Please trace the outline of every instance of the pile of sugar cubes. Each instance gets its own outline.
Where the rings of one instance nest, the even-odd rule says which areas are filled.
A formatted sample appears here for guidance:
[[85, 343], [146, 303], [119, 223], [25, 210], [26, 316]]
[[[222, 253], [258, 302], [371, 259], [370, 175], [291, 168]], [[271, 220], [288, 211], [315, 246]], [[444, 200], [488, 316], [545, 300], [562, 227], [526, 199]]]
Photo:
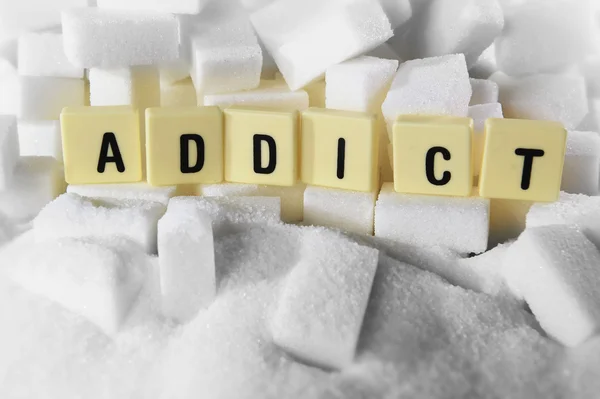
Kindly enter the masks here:
[[[513, 303], [533, 314], [547, 338], [569, 347], [580, 346], [600, 332], [600, 7], [592, 0], [151, 0], [0, 0], [0, 274], [32, 293], [83, 317], [112, 339], [122, 334], [156, 271], [161, 317], [185, 326], [210, 311], [229, 292], [227, 258], [236, 254], [234, 243], [252, 232], [257, 243], [272, 232], [293, 237], [295, 257], [285, 248], [271, 248], [291, 265], [254, 274], [253, 288], [263, 276], [278, 275], [276, 297], [264, 315], [268, 339], [293, 359], [322, 368], [343, 370], [353, 364], [370, 302], [377, 296], [376, 274], [391, 258], [438, 275], [450, 284]], [[217, 106], [223, 109], [235, 105], [302, 111], [315, 107], [376, 114], [379, 137], [380, 191], [360, 192], [306, 185], [283, 187], [228, 183], [159, 187], [146, 184], [65, 185], [59, 117], [64, 107], [130, 105], [140, 110], [140, 126], [144, 126], [144, 110], [152, 107]], [[480, 171], [485, 138], [484, 123], [489, 117], [559, 121], [568, 131], [560, 199], [553, 203], [481, 198], [475, 183], [471, 198], [402, 194], [394, 191], [390, 131], [398, 116], [422, 114], [473, 118], [475, 171]], [[10, 250], [25, 242], [23, 255]]]

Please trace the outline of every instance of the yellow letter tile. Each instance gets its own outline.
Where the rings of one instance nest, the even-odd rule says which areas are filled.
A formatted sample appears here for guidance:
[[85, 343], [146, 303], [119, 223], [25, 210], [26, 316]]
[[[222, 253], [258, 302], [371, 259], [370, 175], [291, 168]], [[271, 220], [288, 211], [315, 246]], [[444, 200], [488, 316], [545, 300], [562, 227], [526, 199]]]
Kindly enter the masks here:
[[142, 178], [142, 152], [140, 136], [138, 112], [129, 106], [110, 106], [106, 107], [68, 107], [62, 111], [61, 120], [65, 173], [66, 182], [70, 184], [90, 184], [139, 182]]
[[469, 118], [406, 115], [398, 118], [394, 125], [393, 136], [394, 187], [396, 192], [416, 194], [458, 196], [471, 196], [473, 184], [472, 140], [473, 121]]
[[375, 116], [365, 113], [312, 108], [303, 113], [302, 120], [302, 181], [306, 184], [366, 192], [378, 191], [379, 179], [378, 156], [379, 152], [378, 135]]
[[147, 151], [146, 155], [148, 183], [155, 186], [212, 183], [219, 183], [223, 181], [223, 161], [224, 157], [223, 130], [223, 118], [222, 113], [218, 107], [164, 107], [146, 109], [146, 135]]
[[487, 119], [486, 124], [486, 138], [484, 150], [483, 165], [479, 184], [481, 196], [488, 198], [499, 198], [543, 202], [550, 202], [558, 199], [560, 189], [565, 152], [567, 133], [563, 126], [557, 122], [508, 119]]
[[225, 110], [225, 180], [229, 182], [260, 184], [282, 186], [293, 186], [297, 183], [298, 169], [298, 116], [296, 111], [281, 111], [255, 107], [253, 108], [234, 106]]

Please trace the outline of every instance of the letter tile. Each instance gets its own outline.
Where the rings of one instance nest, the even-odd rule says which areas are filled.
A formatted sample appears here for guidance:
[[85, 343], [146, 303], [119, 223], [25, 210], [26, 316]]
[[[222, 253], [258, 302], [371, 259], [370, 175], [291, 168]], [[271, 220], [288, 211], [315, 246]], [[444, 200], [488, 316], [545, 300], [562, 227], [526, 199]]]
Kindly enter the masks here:
[[311, 108], [303, 113], [302, 122], [302, 181], [306, 184], [366, 192], [374, 192], [378, 190], [379, 179], [378, 156], [379, 151], [378, 140], [378, 134], [375, 116], [367, 113], [334, 110], [328, 109]]
[[393, 132], [394, 188], [396, 192], [403, 193], [431, 195], [459, 196], [464, 197], [470, 196], [473, 184], [472, 138], [473, 134], [473, 120], [469, 118], [438, 116], [405, 115], [398, 118], [394, 125]]
[[498, 198], [542, 202], [551, 202], [557, 200], [559, 195], [565, 154], [567, 133], [564, 127], [558, 122], [491, 118], [486, 121], [486, 140], [484, 150], [483, 165], [479, 184], [481, 196], [488, 198]]
[[142, 153], [138, 112], [130, 106], [82, 107], [68, 107], [63, 110], [61, 116], [62, 135], [65, 175], [66, 183], [73, 184], [129, 183], [142, 181]]
[[283, 111], [254, 107], [242, 107], [234, 106], [225, 110], [225, 180], [229, 182], [259, 184], [282, 186], [294, 186], [298, 179], [298, 115], [296, 111]]
[[146, 157], [148, 183], [154, 186], [213, 183], [219, 183], [223, 181], [224, 174], [223, 163], [224, 154], [223, 137], [223, 115], [218, 107], [164, 107], [146, 109], [146, 138], [147, 148]]

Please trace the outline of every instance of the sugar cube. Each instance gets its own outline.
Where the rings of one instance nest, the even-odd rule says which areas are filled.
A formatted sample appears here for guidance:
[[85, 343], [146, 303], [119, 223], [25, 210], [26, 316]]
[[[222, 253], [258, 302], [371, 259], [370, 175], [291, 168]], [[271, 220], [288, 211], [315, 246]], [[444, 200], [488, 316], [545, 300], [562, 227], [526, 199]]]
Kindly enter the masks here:
[[467, 116], [469, 103], [472, 95], [472, 91], [464, 55], [459, 54], [425, 59], [408, 61], [400, 65], [386, 98], [382, 106], [382, 110], [388, 124], [392, 124], [400, 114], [421, 114]]
[[497, 83], [493, 81], [489, 80], [479, 79], [470, 79], [471, 84], [472, 88], [472, 96], [470, 102], [470, 106], [480, 105], [494, 103], [498, 103], [499, 93], [499, 87]]
[[67, 193], [77, 194], [81, 196], [99, 199], [132, 200], [136, 200], [152, 202], [158, 202], [167, 205], [170, 199], [176, 194], [177, 186], [171, 186], [155, 187], [151, 186], [146, 183], [133, 183], [129, 184], [99, 184], [77, 185], [67, 185]]
[[529, 228], [559, 224], [574, 226], [580, 229], [594, 244], [600, 248], [600, 197], [596, 196], [588, 196], [581, 194], [572, 194], [561, 192], [559, 200], [553, 203], [537, 203], [533, 205], [527, 214], [526, 219], [526, 226]]
[[340, 230], [353, 233], [371, 235], [373, 234], [374, 207], [377, 196], [377, 192], [362, 192], [345, 190], [314, 186], [307, 186], [304, 195], [304, 224], [322, 226], [340, 229]]
[[580, 344], [597, 332], [600, 327], [600, 309], [597, 305], [600, 300], [600, 275], [597, 271], [597, 267], [600, 262], [600, 254], [595, 246], [577, 229], [566, 226], [557, 225], [532, 228], [525, 231], [507, 253], [502, 270], [510, 289], [522, 296], [546, 333], [564, 345], [572, 347]]
[[186, 322], [195, 316], [199, 309], [206, 307], [212, 302], [216, 295], [215, 258], [211, 218], [206, 214], [198, 210], [195, 204], [189, 202], [185, 203], [170, 203], [165, 215], [158, 221], [158, 247], [163, 314], [180, 322]]
[[495, 42], [497, 60], [499, 69], [513, 76], [534, 74], [544, 72], [553, 72], [565, 66], [577, 63], [583, 59], [590, 49], [593, 27], [592, 16], [590, 10], [591, 1], [587, 0], [576, 1], [560, 0], [549, 2], [540, 0], [522, 2], [510, 8], [505, 14], [506, 28], [501, 36]]
[[491, 78], [499, 83], [500, 89], [499, 99], [503, 106], [505, 117], [519, 119], [549, 120], [560, 122], [568, 129], [575, 129], [582, 121], [588, 112], [588, 102], [586, 94], [585, 80], [580, 76], [566, 75], [549, 75], [543, 74], [517, 79], [511, 79], [504, 76], [495, 74]]
[[390, 22], [392, 29], [395, 29], [403, 24], [411, 18], [412, 14], [412, 8], [411, 4], [409, 0], [380, 0], [383, 8]]
[[420, 246], [443, 246], [462, 254], [481, 253], [487, 249], [489, 227], [489, 212], [490, 204], [488, 199], [477, 197], [453, 197], [414, 195], [395, 193], [392, 183], [385, 183], [382, 188], [377, 201], [375, 211], [375, 236]]
[[15, 116], [5, 115], [0, 115], [0, 191], [7, 189], [13, 181], [15, 169], [19, 158], [19, 140], [17, 134], [17, 122]]
[[502, 104], [496, 102], [494, 103], [470, 106], [468, 112], [468, 116], [473, 119], [474, 125], [473, 145], [474, 163], [474, 175], [475, 177], [479, 176], [481, 170], [483, 159], [483, 153], [485, 141], [485, 121], [490, 118], [503, 118]]
[[71, 64], [66, 57], [63, 46], [63, 37], [61, 33], [51, 32], [42, 32], [40, 33], [30, 33], [19, 37], [18, 46], [18, 70], [20, 75], [29, 76], [61, 77], [82, 79], [84, 76], [84, 69]]
[[157, 69], [150, 67], [131, 67], [133, 68], [107, 69], [91, 68], [89, 71], [90, 93], [90, 105], [95, 106], [124, 105], [134, 105], [140, 109], [143, 115], [143, 109], [160, 105], [160, 86], [159, 73]]
[[96, 5], [100, 8], [115, 10], [148, 11], [153, 11], [177, 14], [196, 14], [200, 13], [209, 0], [171, 0], [167, 2], [163, 0], [98, 0]]
[[17, 222], [27, 222], [34, 217], [46, 204], [50, 202], [58, 195], [63, 192], [65, 187], [63, 170], [58, 161], [51, 157], [21, 157], [18, 161], [15, 171], [13, 182], [7, 190], [0, 190], [0, 213], [8, 215]]
[[302, 237], [302, 257], [287, 277], [276, 309], [269, 323], [274, 342], [294, 356], [308, 363], [334, 369], [343, 369], [352, 363], [378, 263], [379, 254], [377, 250], [359, 245], [350, 241], [337, 233], [319, 230], [309, 230]]
[[62, 23], [64, 47], [66, 55], [70, 62], [76, 66], [87, 68], [117, 68], [135, 65], [146, 65], [166, 63], [176, 61], [179, 55], [179, 21], [174, 15], [166, 13], [148, 12], [131, 12], [110, 10], [95, 8], [74, 8], [62, 12]]
[[[393, 35], [390, 23], [378, 0], [353, 0], [341, 2], [323, 2], [319, 0], [311, 0], [299, 2], [295, 0], [281, 0], [273, 2], [252, 14], [251, 19], [258, 34], [277, 64], [291, 90], [300, 89], [323, 75], [328, 67], [352, 58], [377, 47]], [[366, 25], [363, 21], [370, 21]]]
[[21, 156], [49, 156], [54, 158], [61, 163], [63, 162], [60, 121], [18, 121], [18, 137]]
[[212, 226], [215, 237], [219, 237], [230, 233], [234, 233], [249, 226], [256, 225], [277, 225], [281, 223], [280, 216], [281, 212], [280, 199], [273, 197], [176, 197], [170, 200], [169, 206], [174, 206], [179, 207], [185, 204], [191, 204], [197, 209], [208, 214], [212, 221]]
[[233, 105], [256, 106], [275, 109], [303, 111], [309, 107], [309, 97], [306, 91], [302, 90], [291, 91], [284, 82], [270, 81], [263, 80], [258, 88], [234, 93], [229, 93], [209, 95], [205, 95], [203, 102], [205, 106], [218, 106], [223, 109], [227, 108]]
[[599, 195], [600, 169], [600, 136], [594, 132], [587, 132], [569, 131], [567, 137], [567, 142], [565, 158], [562, 177], [561, 190], [570, 193], [574, 194]]
[[84, 105], [84, 81], [80, 79], [66, 78], [42, 77], [30, 77], [21, 76], [19, 79], [19, 101], [18, 118], [28, 120], [58, 120], [60, 116], [62, 109], [69, 106], [79, 106]]
[[456, 266], [449, 269], [456, 274], [455, 280], [460, 280], [460, 285], [464, 288], [494, 296], [506, 296], [510, 295], [510, 291], [507, 286], [502, 271], [503, 263], [507, 253], [512, 244], [501, 244], [490, 250], [477, 256], [456, 260]]
[[101, 240], [88, 238], [62, 238], [58, 240], [32, 245], [10, 270], [9, 275], [16, 283], [35, 294], [42, 296], [87, 319], [108, 335], [114, 335], [119, 332], [145, 280], [147, 265], [146, 255], [135, 243], [122, 239]]
[[161, 203], [135, 200], [93, 199], [84, 197], [71, 193], [66, 193], [44, 207], [33, 221], [33, 225], [36, 241], [40, 242], [65, 237], [79, 238], [84, 237], [108, 237], [121, 236], [139, 244], [148, 254], [156, 253], [157, 227], [158, 221], [165, 212], [165, 205]]

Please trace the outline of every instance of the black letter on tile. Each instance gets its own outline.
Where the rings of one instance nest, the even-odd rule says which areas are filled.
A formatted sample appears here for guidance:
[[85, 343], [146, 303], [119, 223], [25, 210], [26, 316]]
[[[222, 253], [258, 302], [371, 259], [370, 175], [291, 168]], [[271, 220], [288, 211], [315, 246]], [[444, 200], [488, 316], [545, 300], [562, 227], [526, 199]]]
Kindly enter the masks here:
[[340, 138], [338, 141], [337, 168], [337, 175], [338, 179], [344, 179], [345, 175], [345, 169], [346, 147], [346, 141], [344, 138]]
[[[204, 166], [205, 160], [205, 143], [202, 137], [197, 134], [184, 134], [180, 136], [180, 171], [184, 174], [190, 174], [200, 172]], [[196, 144], [197, 160], [195, 165], [190, 165], [189, 152], [191, 140]]]
[[[273, 137], [268, 135], [260, 134], [255, 134], [253, 137], [253, 145], [254, 167], [254, 172], [257, 174], [271, 174], [275, 171], [277, 163], [277, 158], [276, 143]], [[262, 167], [262, 143], [263, 141], [267, 143], [269, 148], [269, 162], [267, 167]]]
[[[125, 172], [125, 166], [118, 144], [115, 134], [110, 132], [106, 132], [103, 136], [97, 170], [99, 174], [100, 173], [104, 173], [106, 169], [106, 164], [110, 162], [115, 162], [116, 166], [118, 172], [123, 173]], [[109, 157], [109, 149], [113, 155]]]
[[519, 148], [514, 151], [516, 155], [524, 157], [524, 163], [522, 176], [521, 187], [522, 190], [527, 190], [530, 188], [530, 184], [533, 165], [534, 157], [541, 157], [545, 155], [545, 151], [538, 149], [531, 149]]
[[441, 179], [437, 179], [435, 175], [435, 157], [438, 152], [443, 156], [443, 159], [447, 161], [451, 159], [451, 154], [447, 148], [441, 147], [433, 147], [428, 150], [426, 156], [426, 160], [425, 164], [426, 174], [428, 181], [432, 184], [436, 186], [443, 186], [449, 183], [451, 179], [451, 172], [447, 171], [444, 171]]

